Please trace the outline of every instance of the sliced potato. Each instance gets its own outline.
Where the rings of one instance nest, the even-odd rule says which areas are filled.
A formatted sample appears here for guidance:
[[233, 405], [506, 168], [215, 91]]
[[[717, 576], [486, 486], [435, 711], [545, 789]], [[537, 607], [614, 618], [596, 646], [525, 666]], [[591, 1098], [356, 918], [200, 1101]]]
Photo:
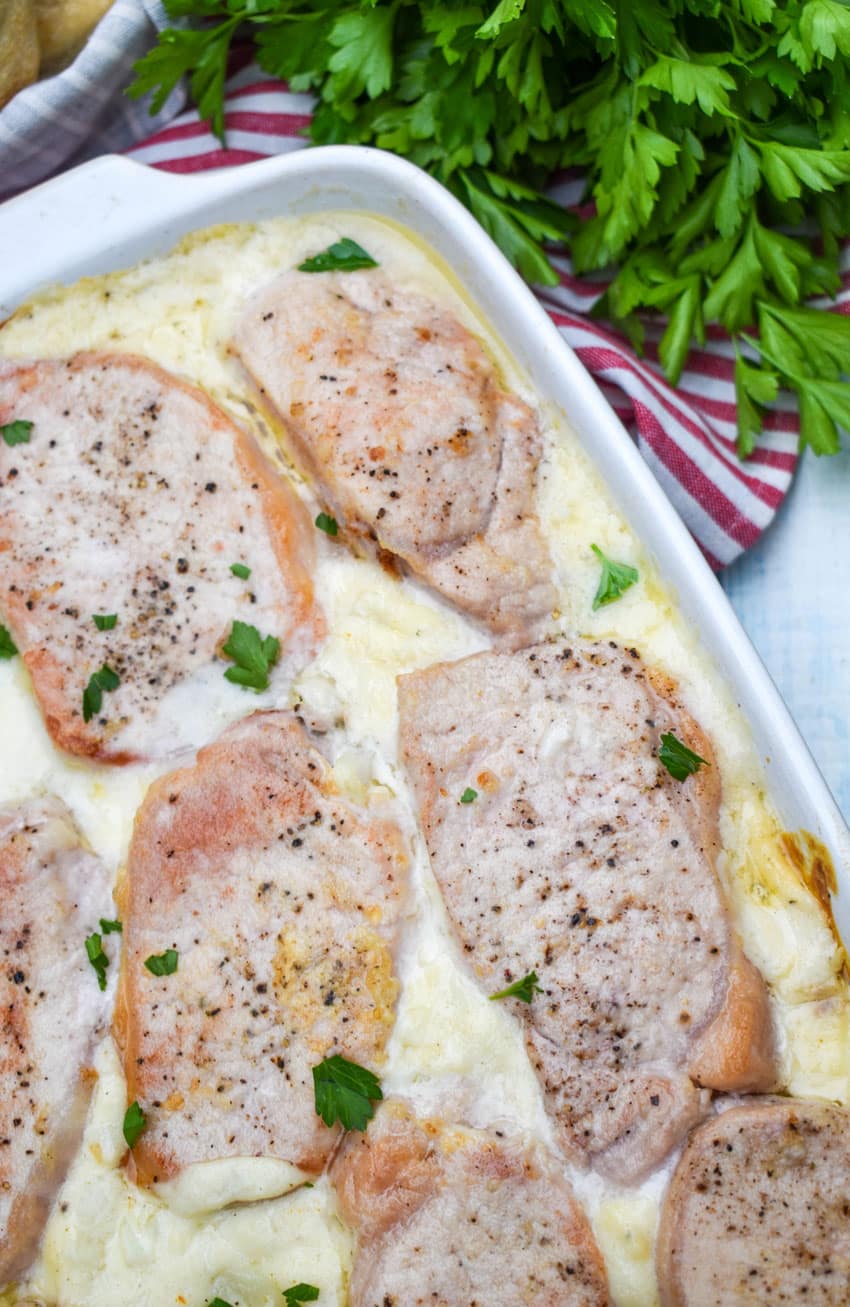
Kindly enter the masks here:
[[39, 74], [39, 49], [33, 0], [0, 0], [0, 107], [7, 103], [16, 93], [34, 81]]

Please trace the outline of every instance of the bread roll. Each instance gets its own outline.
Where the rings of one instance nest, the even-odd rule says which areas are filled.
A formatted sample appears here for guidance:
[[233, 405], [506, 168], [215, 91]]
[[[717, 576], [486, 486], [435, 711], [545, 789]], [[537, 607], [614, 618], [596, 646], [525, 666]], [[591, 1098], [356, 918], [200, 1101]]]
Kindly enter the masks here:
[[35, 80], [39, 70], [39, 47], [36, 26], [35, 12], [32, 0], [0, 0], [0, 107], [7, 103], [17, 92]]
[[112, 0], [34, 0], [39, 43], [41, 50], [41, 75], [45, 76], [58, 71], [72, 60], [102, 16], [110, 7]]

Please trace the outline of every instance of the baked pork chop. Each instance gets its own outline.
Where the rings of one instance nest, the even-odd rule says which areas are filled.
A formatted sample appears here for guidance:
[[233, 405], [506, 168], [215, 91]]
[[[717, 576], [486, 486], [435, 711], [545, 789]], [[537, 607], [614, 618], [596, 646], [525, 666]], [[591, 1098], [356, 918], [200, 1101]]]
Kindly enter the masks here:
[[752, 1101], [723, 1112], [693, 1133], [674, 1173], [664, 1201], [657, 1247], [657, 1261], [662, 1307], [827, 1307], [845, 1307], [850, 1301], [850, 1112], [827, 1103], [789, 1099]]
[[[516, 653], [484, 653], [399, 678], [402, 753], [411, 778], [435, 873], [467, 960], [487, 993], [498, 992], [535, 970], [542, 990], [528, 1003], [507, 999], [525, 1023], [528, 1050], [569, 1156], [627, 1183], [649, 1173], [708, 1110], [708, 1089], [761, 1090], [775, 1084], [772, 1029], [765, 986], [735, 938], [715, 870], [719, 783], [710, 743], [677, 702], [673, 684], [643, 666], [636, 650], [574, 641], [539, 645]], [[710, 763], [682, 783], [659, 760], [659, 738], [668, 731]]]
[[411, 572], [501, 636], [515, 638], [538, 625], [556, 606], [551, 563], [536, 515], [535, 488], [539, 441], [535, 415], [525, 404], [502, 389], [493, 366], [476, 338], [447, 311], [417, 294], [393, 288], [380, 270], [333, 274], [288, 272], [252, 298], [236, 331], [233, 348], [286, 431], [293, 459], [314, 482], [352, 545], [401, 560]]
[[[138, 814], [120, 899], [124, 924], [124, 954], [115, 1025], [128, 1083], [128, 1101], [138, 1100], [149, 1122], [133, 1154], [134, 1172], [142, 1184], [166, 1180], [194, 1162], [237, 1156], [270, 1156], [318, 1173], [338, 1137], [338, 1127], [327, 1128], [315, 1112], [312, 1067], [335, 1053], [377, 1071], [393, 1021], [398, 984], [393, 973], [393, 950], [406, 882], [407, 848], [386, 807], [358, 809], [339, 794], [330, 768], [293, 715], [278, 712], [254, 714], [200, 752], [195, 766], [165, 776], [151, 787]], [[156, 975], [144, 964], [151, 957], [166, 958]]]
[[0, 946], [2, 950], [0, 1047], [0, 1286], [27, 1267], [35, 1254], [52, 1198], [61, 1183], [81, 1136], [93, 1073], [87, 1073], [97, 1036], [107, 1028], [109, 994], [99, 989], [97, 976], [87, 957], [85, 942], [101, 918], [115, 916], [106, 869], [83, 845], [67, 808], [56, 798], [43, 798], [0, 807]]
[[[69, 751], [118, 763], [204, 743], [216, 731], [193, 690], [191, 737], [180, 736], [172, 693], [197, 673], [224, 672], [209, 666], [235, 618], [279, 639], [282, 649], [309, 653], [317, 628], [309, 570], [314, 532], [301, 504], [248, 436], [202, 393], [144, 359], [126, 355], [81, 354], [67, 361], [0, 362], [0, 422], [8, 436], [0, 445], [0, 608], [27, 665], [48, 729], [57, 745]], [[84, 691], [106, 666], [93, 709], [84, 720]], [[232, 574], [233, 563], [250, 569], [250, 580]]]
[[509, 1307], [532, 1302], [537, 1307], [608, 1307], [610, 1301], [604, 1265], [588, 1223], [555, 1159], [539, 1149], [489, 1133], [462, 1130], [438, 1121], [418, 1121], [403, 1104], [393, 1100], [382, 1106], [365, 1135], [350, 1135], [332, 1169], [343, 1216], [358, 1233], [350, 1290], [350, 1307]]

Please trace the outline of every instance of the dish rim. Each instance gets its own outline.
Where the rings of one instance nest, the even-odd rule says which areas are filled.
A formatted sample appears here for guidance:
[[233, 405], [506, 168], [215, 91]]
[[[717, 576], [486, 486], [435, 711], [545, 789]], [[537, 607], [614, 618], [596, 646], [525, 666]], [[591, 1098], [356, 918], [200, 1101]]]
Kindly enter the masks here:
[[693, 622], [746, 717], [763, 764], [769, 792], [787, 829], [810, 831], [830, 852], [838, 883], [832, 906], [841, 937], [850, 940], [850, 830], [780, 695], [709, 566], [611, 406], [530, 289], [467, 210], [435, 180], [410, 163], [387, 152], [359, 146], [328, 146], [297, 150], [244, 165], [200, 174], [173, 174], [115, 155], [103, 155], [0, 205], [0, 248], [16, 252], [0, 271], [0, 323], [24, 299], [48, 285], [127, 267], [170, 250], [184, 234], [221, 222], [254, 221], [287, 213], [302, 215], [333, 209], [365, 211], [391, 218], [416, 234], [444, 259], [532, 383], [539, 398], [563, 412], [626, 520], [648, 550], [680, 609]]

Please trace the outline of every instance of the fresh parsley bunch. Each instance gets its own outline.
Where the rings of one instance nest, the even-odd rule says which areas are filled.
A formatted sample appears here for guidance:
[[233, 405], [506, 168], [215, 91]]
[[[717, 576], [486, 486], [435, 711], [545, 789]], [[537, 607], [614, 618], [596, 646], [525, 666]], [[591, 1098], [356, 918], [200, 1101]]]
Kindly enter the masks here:
[[[735, 339], [740, 455], [751, 453], [767, 406], [782, 386], [797, 391], [804, 444], [821, 454], [838, 452], [838, 425], [850, 428], [850, 388], [840, 377], [850, 355], [850, 320], [806, 305], [807, 298], [837, 292], [839, 240], [850, 230], [850, 0], [499, 0], [495, 7], [463, 0], [165, 0], [171, 16], [203, 19], [199, 29], [163, 31], [159, 45], [138, 64], [133, 94], [155, 90], [155, 110], [180, 78], [188, 73], [194, 98], [219, 135], [223, 134], [223, 90], [229, 46], [237, 32], [251, 35], [262, 68], [319, 97], [310, 135], [316, 143], [370, 143], [396, 151], [428, 170], [462, 199], [527, 279], [552, 284], [557, 280], [545, 251], [564, 240], [579, 273], [617, 269], [598, 310], [624, 327], [639, 348], [645, 311], [660, 311], [668, 319], [659, 352], [666, 374], [676, 383], [693, 340], [703, 342], [707, 324], [720, 323]], [[570, 165], [582, 169], [594, 210], [579, 221], [539, 193], [553, 171]]]

